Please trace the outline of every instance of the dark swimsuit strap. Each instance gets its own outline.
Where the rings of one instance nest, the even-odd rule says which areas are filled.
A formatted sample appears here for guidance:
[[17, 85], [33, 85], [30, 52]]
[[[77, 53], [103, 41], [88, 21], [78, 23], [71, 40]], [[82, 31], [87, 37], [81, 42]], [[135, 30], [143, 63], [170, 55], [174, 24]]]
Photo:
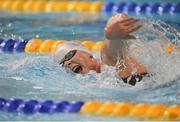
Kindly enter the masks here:
[[144, 77], [150, 77], [150, 74], [146, 73], [141, 73], [143, 74], [139, 74], [133, 75], [131, 76], [126, 78], [122, 78], [122, 81], [123, 79], [124, 83], [127, 83], [133, 86], [135, 86], [136, 82], [140, 82], [143, 78]]

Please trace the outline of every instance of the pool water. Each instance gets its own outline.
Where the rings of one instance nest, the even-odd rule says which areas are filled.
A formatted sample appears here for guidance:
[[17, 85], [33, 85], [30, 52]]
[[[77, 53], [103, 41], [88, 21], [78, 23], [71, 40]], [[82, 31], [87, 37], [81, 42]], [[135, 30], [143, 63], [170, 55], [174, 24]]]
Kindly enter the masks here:
[[[113, 101], [122, 102], [127, 101], [135, 103], [143, 102], [152, 103], [162, 103], [167, 105], [180, 104], [180, 52], [175, 51], [171, 54], [167, 54], [159, 48], [158, 44], [165, 45], [172, 42], [175, 46], [179, 45], [180, 34], [179, 32], [180, 28], [177, 18], [171, 20], [172, 16], [162, 16], [164, 17], [155, 16], [150, 19], [144, 16], [140, 23], [144, 23], [144, 28], [135, 33], [137, 40], [131, 40], [127, 43], [132, 43], [140, 48], [143, 54], [139, 54], [131, 51], [127, 51], [136, 57], [144, 64], [145, 64], [153, 75], [152, 77], [146, 78], [135, 86], [131, 86], [124, 84], [122, 80], [115, 77], [115, 68], [106, 65], [102, 66], [102, 73], [98, 74], [92, 71], [85, 75], [75, 74], [61, 67], [55, 62], [54, 62], [52, 54], [38, 54], [16, 53], [0, 53], [0, 97], [9, 98], [21, 98], [26, 99], [51, 100], [58, 101], [62, 100], [77, 101], [88, 101], [92, 100], [105, 101]], [[69, 13], [62, 13], [58, 14], [46, 14], [26, 15], [8, 16], [2, 15], [0, 18], [0, 38], [33, 39], [31, 38], [52, 39], [77, 40], [85, 40], [102, 41], [104, 37], [103, 33], [103, 29], [109, 16], [110, 15], [81, 14]], [[86, 120], [130, 120], [133, 118], [115, 118], [109, 117], [87, 116], [76, 114], [64, 114], [46, 115], [38, 114], [30, 116], [0, 112], [0, 120], [65, 120], [77, 120], [81, 121]], [[95, 57], [100, 58], [99, 53], [96, 52], [92, 52]], [[155, 19], [164, 18], [165, 23]], [[166, 42], [162, 41], [166, 38]], [[69, 24], [65, 23], [68, 21]]]

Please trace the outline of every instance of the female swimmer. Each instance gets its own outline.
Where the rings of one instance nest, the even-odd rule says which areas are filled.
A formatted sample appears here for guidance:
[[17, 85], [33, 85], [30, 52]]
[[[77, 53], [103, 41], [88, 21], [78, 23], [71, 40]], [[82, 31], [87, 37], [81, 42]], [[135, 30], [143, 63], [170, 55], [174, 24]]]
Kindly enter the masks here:
[[92, 70], [96, 71], [98, 73], [102, 72], [101, 71], [101, 66], [102, 64], [106, 64], [111, 66], [115, 66], [117, 70], [117, 74], [124, 82], [129, 84], [134, 85], [141, 80], [144, 76], [148, 74], [145, 66], [132, 56], [125, 53], [125, 47], [127, 47], [127, 40], [132, 39], [136, 40], [135, 36], [129, 34], [137, 30], [143, 26], [141, 25], [133, 25], [140, 20], [136, 18], [131, 18], [126, 15], [127, 14], [120, 14], [122, 13], [114, 15], [110, 18], [106, 25], [104, 29], [105, 38], [104, 40], [104, 44], [101, 50], [101, 60], [99, 60], [95, 59], [89, 51], [84, 47], [78, 43], [72, 42], [67, 42], [63, 44], [58, 46], [54, 54], [54, 57], [57, 62], [63, 66], [72, 70], [73, 72], [78, 73], [85, 74]]

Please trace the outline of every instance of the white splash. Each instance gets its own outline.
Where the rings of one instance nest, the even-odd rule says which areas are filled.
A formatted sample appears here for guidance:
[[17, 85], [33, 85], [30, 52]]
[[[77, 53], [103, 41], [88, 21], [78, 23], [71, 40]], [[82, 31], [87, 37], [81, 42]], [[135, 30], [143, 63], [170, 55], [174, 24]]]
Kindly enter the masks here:
[[180, 82], [179, 77], [180, 79], [180, 52], [176, 51], [176, 50], [171, 54], [166, 53], [165, 51], [160, 48], [160, 44], [162, 46], [167, 46], [168, 43], [174, 44], [175, 47], [178, 46], [180, 34], [178, 31], [166, 24], [160, 21], [144, 20], [145, 21], [143, 29], [135, 34], [137, 38], [136, 40], [130, 40], [129, 43], [135, 45], [138, 49], [135, 51], [129, 50], [128, 54], [129, 53], [134, 56], [144, 64], [152, 75], [151, 77], [145, 77], [142, 81], [137, 83], [136, 86], [133, 87], [127, 84], [124, 84], [122, 80], [121, 79], [116, 77], [115, 67], [106, 66], [106, 65], [102, 67], [102, 73], [98, 74], [94, 72], [90, 72], [86, 75], [82, 76], [83, 75], [77, 75], [76, 77], [84, 86], [85, 87], [104, 88], [117, 89], [133, 89], [133, 90], [149, 88], [150, 87], [154, 87], [162, 85], [173, 82]]

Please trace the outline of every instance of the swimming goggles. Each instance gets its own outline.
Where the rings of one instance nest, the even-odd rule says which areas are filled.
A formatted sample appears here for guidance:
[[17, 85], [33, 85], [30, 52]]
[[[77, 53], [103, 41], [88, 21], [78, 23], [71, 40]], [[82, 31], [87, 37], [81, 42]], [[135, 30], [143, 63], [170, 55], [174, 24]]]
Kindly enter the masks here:
[[[60, 62], [60, 65], [61, 63], [63, 67], [65, 63], [65, 61], [67, 61], [73, 58], [77, 51], [78, 50], [72, 50], [68, 52], [65, 56]], [[76, 66], [71, 70], [75, 73], [80, 73], [81, 70], [82, 72], [82, 66], [78, 65]]]

